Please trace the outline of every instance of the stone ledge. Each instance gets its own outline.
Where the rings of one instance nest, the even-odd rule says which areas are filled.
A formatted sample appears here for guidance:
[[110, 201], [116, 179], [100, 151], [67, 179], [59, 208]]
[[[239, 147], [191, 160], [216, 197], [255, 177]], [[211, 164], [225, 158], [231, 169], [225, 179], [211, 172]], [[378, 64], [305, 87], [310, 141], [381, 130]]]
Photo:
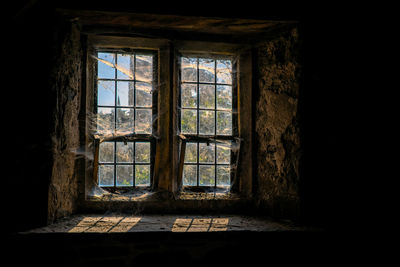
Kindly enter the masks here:
[[125, 192], [120, 192], [116, 191], [112, 193], [111, 192], [96, 196], [88, 196], [86, 200], [88, 202], [153, 202], [162, 201], [169, 200], [167, 201], [192, 200], [240, 200], [241, 198], [238, 194], [232, 193], [225, 189], [210, 190], [206, 190], [199, 192], [189, 190], [185, 190], [174, 196], [166, 192], [153, 192], [149, 189], [142, 189], [133, 191]]
[[304, 228], [295, 226], [287, 222], [278, 222], [270, 219], [252, 216], [226, 215], [135, 215], [131, 215], [123, 213], [113, 213], [111, 214], [81, 214], [62, 219], [55, 223], [44, 227], [31, 230], [24, 233], [117, 233], [140, 232], [213, 232], [236, 231], [268, 232], [285, 231], [300, 231], [311, 230]]

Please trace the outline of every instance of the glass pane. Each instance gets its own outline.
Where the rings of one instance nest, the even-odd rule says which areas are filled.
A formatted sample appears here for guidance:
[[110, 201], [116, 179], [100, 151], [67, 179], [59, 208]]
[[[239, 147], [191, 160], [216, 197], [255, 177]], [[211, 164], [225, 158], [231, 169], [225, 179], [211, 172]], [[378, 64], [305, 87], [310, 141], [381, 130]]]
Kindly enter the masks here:
[[136, 165], [135, 168], [135, 182], [136, 186], [150, 186], [150, 165]]
[[121, 82], [117, 82], [117, 105], [120, 106], [133, 106], [134, 94], [134, 83], [132, 82], [127, 82], [123, 81]]
[[113, 186], [114, 184], [114, 166], [112, 165], [100, 165], [99, 167], [98, 176], [99, 186]]
[[205, 135], [214, 135], [215, 133], [215, 111], [199, 111], [200, 116], [199, 129], [199, 133]]
[[113, 163], [114, 161], [114, 142], [103, 142], [99, 144], [99, 162], [102, 163]]
[[152, 126], [151, 128], [152, 122], [152, 110], [150, 109], [137, 109], [136, 112], [136, 133], [141, 134], [151, 134], [152, 130]]
[[232, 86], [217, 85], [217, 108], [220, 109], [226, 109], [231, 110], [232, 108]]
[[181, 119], [181, 129], [182, 133], [192, 134], [196, 134], [197, 132], [197, 111], [195, 110], [182, 110]]
[[115, 82], [113, 81], [98, 81], [98, 105], [109, 106], [114, 106], [115, 104]]
[[231, 60], [217, 60], [217, 83], [228, 84], [232, 84], [232, 65]]
[[230, 184], [230, 166], [217, 166], [217, 186], [229, 186]]
[[97, 121], [97, 129], [99, 132], [103, 132], [114, 131], [115, 125], [115, 109], [113, 108], [98, 108]]
[[116, 180], [117, 186], [133, 186], [133, 165], [117, 165], [116, 168]]
[[231, 150], [230, 146], [223, 144], [225, 145], [217, 145], [217, 163], [220, 164], [230, 164], [231, 156]]
[[199, 143], [199, 162], [202, 163], [214, 163], [215, 161], [215, 144], [211, 144], [207, 145], [207, 143]]
[[186, 143], [185, 156], [184, 162], [187, 163], [197, 163], [197, 143]]
[[232, 135], [232, 113], [223, 111], [218, 111], [217, 114], [217, 134], [220, 135]]
[[111, 53], [98, 53], [98, 78], [109, 79], [115, 79], [115, 67], [114, 69], [115, 63], [115, 55]]
[[137, 81], [141, 81], [151, 83], [153, 79], [153, 56], [149, 55], [136, 55], [136, 67], [135, 78]]
[[120, 142], [116, 142], [116, 162], [121, 163], [133, 163], [133, 142], [126, 142], [128, 143]]
[[200, 105], [199, 103], [200, 108], [214, 109], [215, 107], [215, 86], [213, 85], [208, 85], [200, 84], [199, 87], [199, 99]]
[[128, 133], [133, 133], [134, 128], [134, 124], [133, 123], [134, 117], [133, 113], [134, 109], [132, 108], [117, 108], [117, 129], [119, 132]]
[[133, 76], [134, 70], [134, 55], [128, 54], [117, 54], [117, 67], [116, 65], [117, 71], [117, 79], [126, 79], [133, 80], [134, 78], [134, 74]]
[[199, 82], [211, 82], [211, 83], [215, 81], [215, 60], [211, 59], [203, 58], [199, 58]]
[[197, 108], [197, 85], [195, 84], [182, 84], [181, 87], [181, 106], [184, 108]]
[[182, 57], [181, 60], [181, 80], [184, 81], [193, 82], [197, 82], [197, 58], [192, 58]]
[[135, 147], [135, 154], [136, 152], [135, 158], [135, 162], [140, 163], [150, 163], [150, 143], [148, 142], [136, 142]]
[[150, 83], [138, 82], [136, 84], [136, 106], [145, 107], [151, 107], [152, 105], [152, 86]]
[[202, 186], [214, 186], [215, 184], [215, 166], [211, 165], [200, 165], [199, 168], [199, 185]]
[[184, 165], [183, 174], [183, 185], [186, 186], [197, 186], [197, 166], [195, 165]]

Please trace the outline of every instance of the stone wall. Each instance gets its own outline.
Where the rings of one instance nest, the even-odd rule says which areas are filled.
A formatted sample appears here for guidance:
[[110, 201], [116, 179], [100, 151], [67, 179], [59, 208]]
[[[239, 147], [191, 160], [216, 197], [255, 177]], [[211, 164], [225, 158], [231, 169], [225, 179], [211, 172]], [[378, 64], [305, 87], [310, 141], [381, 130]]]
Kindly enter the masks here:
[[54, 67], [51, 72], [50, 79], [51, 90], [55, 97], [55, 105], [53, 114], [54, 128], [52, 135], [52, 145], [53, 161], [51, 181], [49, 186], [48, 213], [48, 220], [50, 222], [57, 218], [72, 214], [76, 206], [78, 190], [76, 166], [76, 156], [74, 152], [79, 146], [79, 129], [78, 116], [80, 108], [82, 59], [82, 50], [80, 42], [80, 33], [76, 25], [64, 22], [59, 22], [63, 26], [56, 29], [55, 36], [53, 56]]
[[298, 61], [299, 41], [298, 30], [295, 28], [274, 39], [261, 44], [258, 49], [258, 69], [259, 91], [256, 97], [256, 123], [255, 121], [257, 156], [257, 189], [256, 200], [260, 208], [267, 210], [267, 214], [273, 216], [294, 218], [299, 215], [299, 176], [300, 142], [298, 107], [300, 65]]

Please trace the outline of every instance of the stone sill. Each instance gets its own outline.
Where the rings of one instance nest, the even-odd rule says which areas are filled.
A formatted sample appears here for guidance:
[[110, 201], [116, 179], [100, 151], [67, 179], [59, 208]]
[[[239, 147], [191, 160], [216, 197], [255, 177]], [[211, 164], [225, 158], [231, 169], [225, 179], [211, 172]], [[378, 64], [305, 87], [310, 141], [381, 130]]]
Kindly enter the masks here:
[[91, 202], [153, 202], [169, 200], [181, 201], [191, 200], [195, 201], [202, 200], [239, 200], [241, 199], [239, 195], [234, 193], [229, 192], [229, 190], [220, 189], [214, 190], [206, 190], [203, 192], [198, 192], [189, 190], [185, 190], [181, 192], [175, 196], [170, 196], [164, 192], [153, 192], [148, 189], [142, 189], [133, 191], [126, 193], [118, 192], [110, 193], [106, 193], [101, 195], [95, 196], [87, 196], [86, 201]]
[[220, 211], [236, 213], [246, 211], [248, 208], [249, 200], [241, 198], [238, 194], [232, 193], [226, 190], [205, 190], [205, 192], [183, 191], [174, 196], [166, 192], [153, 192], [148, 189], [143, 189], [122, 193], [120, 192], [108, 193], [96, 196], [89, 196], [79, 204], [79, 211], [83, 213], [90, 212], [106, 212], [106, 211], [139, 213], [143, 212], [150, 213], [164, 213], [185, 212], [189, 213], [198, 212], [220, 212]]

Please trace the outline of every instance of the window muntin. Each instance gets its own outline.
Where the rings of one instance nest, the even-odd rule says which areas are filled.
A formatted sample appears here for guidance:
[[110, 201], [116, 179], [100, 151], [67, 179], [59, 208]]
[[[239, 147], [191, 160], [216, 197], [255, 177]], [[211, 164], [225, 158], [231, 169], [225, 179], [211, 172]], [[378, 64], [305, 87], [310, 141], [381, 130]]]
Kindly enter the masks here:
[[187, 142], [185, 154], [183, 174], [183, 186], [207, 186], [226, 187], [230, 186], [231, 180], [231, 146], [230, 142], [222, 143], [215, 142], [211, 143], [201, 142]]
[[183, 186], [227, 187], [231, 185], [232, 178], [231, 165], [233, 156], [231, 152], [232, 142], [235, 134], [233, 123], [236, 118], [234, 114], [234, 91], [233, 66], [231, 57], [221, 56], [181, 55], [180, 60], [180, 97], [179, 101], [180, 109], [180, 131], [188, 140], [186, 144], [182, 182]]
[[150, 142], [132, 142], [106, 141], [99, 144], [99, 157], [98, 161], [99, 171], [99, 186], [104, 187], [150, 186], [151, 168], [151, 146]]
[[232, 92], [233, 88], [232, 69], [232, 58], [209, 58], [197, 56], [182, 56], [180, 60], [181, 67], [180, 76], [180, 106], [181, 110], [180, 125], [180, 132], [186, 135], [211, 136], [233, 136], [232, 123]]
[[154, 58], [153, 54], [145, 54], [137, 52], [126, 53], [112, 52], [98, 52], [97, 83], [97, 133], [103, 135], [112, 134], [116, 135], [137, 134], [152, 134], [152, 98], [154, 69], [153, 64]]
[[156, 101], [152, 95], [156, 79], [156, 67], [157, 63], [155, 53], [148, 51], [132, 50], [128, 51], [98, 50], [97, 55], [97, 91], [96, 110], [97, 114], [96, 127], [96, 137], [103, 137], [107, 140], [99, 144], [97, 163], [98, 167], [97, 176], [99, 187], [123, 187], [150, 186], [152, 174], [154, 149], [153, 129], [152, 118], [156, 112]]

